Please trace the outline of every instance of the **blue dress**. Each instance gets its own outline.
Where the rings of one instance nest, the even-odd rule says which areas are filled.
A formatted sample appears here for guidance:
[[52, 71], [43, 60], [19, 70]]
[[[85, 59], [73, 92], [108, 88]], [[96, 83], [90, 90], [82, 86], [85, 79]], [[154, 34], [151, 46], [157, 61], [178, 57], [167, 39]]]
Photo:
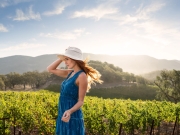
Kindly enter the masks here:
[[61, 91], [59, 99], [58, 108], [58, 117], [56, 121], [56, 135], [85, 135], [85, 131], [83, 115], [81, 108], [73, 113], [72, 112], [71, 117], [68, 123], [62, 121], [61, 119], [63, 115], [64, 112], [69, 109], [73, 107], [78, 101], [78, 92], [79, 88], [76, 84], [75, 82], [80, 73], [84, 71], [81, 70], [76, 73], [70, 78], [69, 78], [72, 73], [72, 72], [68, 75], [66, 79], [62, 82], [61, 87]]

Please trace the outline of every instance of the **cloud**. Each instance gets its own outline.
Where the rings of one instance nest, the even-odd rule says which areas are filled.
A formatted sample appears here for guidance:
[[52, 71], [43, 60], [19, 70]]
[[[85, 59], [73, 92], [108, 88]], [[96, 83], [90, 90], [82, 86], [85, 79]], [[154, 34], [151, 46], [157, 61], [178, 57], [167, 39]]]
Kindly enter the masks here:
[[73, 40], [78, 38], [79, 37], [83, 34], [85, 30], [83, 29], [76, 29], [70, 32], [63, 32], [59, 33], [61, 32], [55, 33], [50, 33], [46, 34], [42, 33], [39, 35], [42, 37], [53, 38], [67, 40]]
[[135, 29], [139, 29], [139, 32], [136, 32], [136, 36], [137, 35], [144, 38], [153, 40], [153, 41], [164, 44], [165, 45], [172, 43], [174, 41], [179, 40], [180, 35], [180, 31], [179, 31], [175, 28], [173, 28], [167, 25], [164, 25], [163, 23], [155, 21], [156, 20], [152, 20], [152, 21], [141, 23], [139, 24], [137, 23], [133, 25], [137, 28]]
[[114, 14], [118, 12], [118, 9], [114, 7], [111, 7], [111, 5], [101, 4], [103, 5], [99, 5], [98, 7], [86, 10], [78, 11], [74, 12], [74, 15], [73, 13], [72, 18], [84, 17], [85, 18], [92, 18], [96, 20], [101, 20], [99, 19], [106, 17], [104, 16]]
[[8, 5], [7, 1], [3, 0], [5, 1], [0, 2], [0, 7], [4, 7], [3, 8], [7, 6]]
[[[99, 20], [103, 18], [106, 19], [118, 21], [121, 22], [118, 24], [123, 25], [129, 23], [135, 22], [141, 20], [146, 20], [150, 18], [151, 13], [153, 13], [161, 9], [165, 6], [165, 3], [155, 2], [154, 2], [149, 5], [145, 6], [142, 3], [139, 7], [135, 12], [135, 13], [128, 14], [124, 14], [120, 13], [121, 6], [117, 8], [117, 5], [120, 4], [119, 1], [109, 1], [102, 4], [101, 4], [95, 8], [89, 9], [85, 9], [81, 11], [75, 11], [71, 17], [74, 18], [78, 18], [82, 17], [87, 18], [92, 18], [96, 20]], [[129, 3], [129, 1], [127, 1], [126, 0], [125, 5]]]
[[30, 6], [27, 12], [28, 13], [24, 13], [22, 10], [18, 9], [16, 11], [16, 16], [12, 19], [16, 21], [20, 21], [35, 20], [40, 20], [41, 18], [40, 14], [38, 13], [34, 13], [33, 9], [32, 11], [32, 6]]
[[151, 15], [155, 13], [153, 12], [157, 12], [157, 11], [162, 9], [166, 4], [165, 3], [155, 2], [150, 4], [146, 6], [145, 6], [142, 4], [140, 4], [138, 9], [134, 12], [132, 12], [134, 10], [132, 10], [131, 9], [131, 13], [128, 14], [118, 13], [111, 15], [106, 16], [105, 18], [111, 20], [117, 21], [119, 25], [133, 25], [133, 23], [137, 23], [136, 22], [140, 24], [141, 22], [148, 21], [153, 19]]
[[55, 5], [53, 10], [44, 12], [43, 15], [48, 16], [58, 15], [62, 14], [62, 13], [65, 9], [67, 7], [73, 4], [75, 2], [73, 0], [69, 1], [68, 0], [64, 1], [60, 1], [54, 4], [57, 4]]
[[[165, 45], [169, 44], [172, 40], [172, 38], [175, 39], [175, 38], [178, 39], [177, 36], [178, 35], [179, 36], [180, 31], [179, 33], [176, 29], [169, 26], [164, 22], [162, 22], [154, 17], [155, 13], [156, 12], [162, 9], [166, 4], [164, 3], [156, 2], [152, 2], [152, 3], [147, 5], [141, 4], [140, 3], [139, 8], [137, 8], [135, 12], [132, 12], [128, 14], [115, 14], [110, 16], [106, 16], [107, 19], [110, 19], [115, 21], [120, 25], [121, 29], [124, 29], [124, 33], [131, 35], [135, 35], [143, 39], [149, 39], [157, 43], [160, 43]], [[177, 34], [173, 34], [173, 38], [171, 35], [172, 33], [176, 33]]]
[[140, 6], [137, 10], [135, 14], [136, 15], [130, 16], [129, 14], [129, 18], [123, 17], [125, 18], [121, 20], [123, 21], [118, 24], [123, 25], [128, 25], [129, 27], [129, 33], [131, 34], [135, 34], [135, 35], [145, 39], [149, 39], [157, 43], [164, 44], [162, 45], [167, 45], [177, 40], [179, 40], [180, 32], [175, 25], [173, 28], [173, 24], [171, 21], [170, 26], [168, 23], [160, 21], [153, 16], [151, 16], [155, 14], [153, 13], [156, 12], [160, 10], [166, 5], [165, 3], [155, 2], [151, 4], [143, 7], [142, 3]]
[[8, 32], [8, 29], [7, 28], [2, 25], [4, 24], [0, 24], [0, 32]]
[[15, 46], [11, 46], [3, 49], [0, 49], [0, 51], [12, 51], [21, 50], [35, 48], [41, 47], [46, 45], [40, 44], [27, 43], [23, 43]]
[[33, 1], [31, 0], [1, 0], [0, 3], [0, 7], [4, 7], [2, 8], [9, 6], [9, 5], [18, 4], [19, 3]]
[[136, 14], [135, 16], [139, 19], [144, 19], [142, 20], [146, 19], [144, 20], [149, 19], [150, 14], [155, 12], [161, 9], [162, 9], [162, 6], [163, 8], [166, 4], [165, 3], [155, 2], [147, 6], [143, 7], [143, 4], [140, 4], [142, 5], [138, 8], [140, 9], [137, 9]]
[[64, 6], [60, 7], [59, 7], [52, 11], [48, 11], [43, 13], [43, 15], [47, 16], [58, 15], [62, 13], [65, 8]]

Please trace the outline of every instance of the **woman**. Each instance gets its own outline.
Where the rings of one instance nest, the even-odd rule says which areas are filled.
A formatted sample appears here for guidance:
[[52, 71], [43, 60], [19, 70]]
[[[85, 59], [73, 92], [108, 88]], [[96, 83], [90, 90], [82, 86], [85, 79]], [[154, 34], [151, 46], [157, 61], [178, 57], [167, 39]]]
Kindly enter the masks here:
[[[100, 76], [101, 76], [98, 71], [89, 66], [88, 65], [86, 61], [83, 61], [82, 53], [81, 50], [75, 47], [70, 47], [66, 49], [64, 54], [60, 54], [58, 55], [59, 59], [54, 62], [47, 67], [48, 71], [54, 74], [65, 78], [61, 85], [61, 91], [58, 106], [58, 117], [56, 121], [56, 135], [85, 135], [85, 129], [84, 125], [83, 114], [81, 108], [84, 102], [84, 98], [86, 94], [87, 90], [89, 90], [92, 83], [97, 82], [102, 84], [102, 80], [100, 80]], [[64, 61], [68, 69], [57, 69], [58, 65], [63, 61]]]

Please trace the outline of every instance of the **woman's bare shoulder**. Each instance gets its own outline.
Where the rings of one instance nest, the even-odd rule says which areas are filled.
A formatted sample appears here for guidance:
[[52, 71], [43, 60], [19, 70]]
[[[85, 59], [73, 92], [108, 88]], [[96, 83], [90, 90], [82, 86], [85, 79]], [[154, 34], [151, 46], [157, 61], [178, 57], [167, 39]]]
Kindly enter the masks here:
[[78, 77], [81, 81], [81, 79], [84, 80], [85, 79], [86, 81], [87, 77], [86, 73], [82, 72], [81, 72]]

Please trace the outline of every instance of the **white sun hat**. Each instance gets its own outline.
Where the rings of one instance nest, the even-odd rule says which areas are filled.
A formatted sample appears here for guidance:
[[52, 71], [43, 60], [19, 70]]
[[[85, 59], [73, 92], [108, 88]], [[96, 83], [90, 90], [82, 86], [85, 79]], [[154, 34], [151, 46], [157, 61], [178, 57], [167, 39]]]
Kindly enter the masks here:
[[65, 53], [63, 54], [58, 54], [57, 56], [61, 59], [63, 60], [65, 57], [68, 57], [75, 60], [79, 60], [83, 61], [83, 56], [82, 52], [79, 48], [73, 47], [68, 47], [65, 51]]

